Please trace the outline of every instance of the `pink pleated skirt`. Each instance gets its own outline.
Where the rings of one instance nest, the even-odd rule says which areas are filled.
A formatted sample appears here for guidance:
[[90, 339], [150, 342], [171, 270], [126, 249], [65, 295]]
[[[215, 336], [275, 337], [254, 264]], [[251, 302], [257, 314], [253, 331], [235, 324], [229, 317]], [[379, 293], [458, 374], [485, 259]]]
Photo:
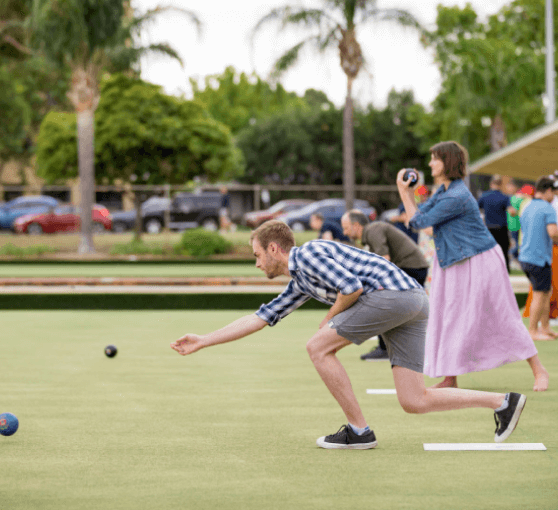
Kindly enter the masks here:
[[537, 354], [535, 345], [522, 321], [500, 246], [496, 247], [444, 269], [440, 267], [436, 257], [434, 258], [430, 296], [430, 310], [426, 340], [424, 373], [430, 377], [453, 376], [495, 368], [505, 364], [529, 358]]

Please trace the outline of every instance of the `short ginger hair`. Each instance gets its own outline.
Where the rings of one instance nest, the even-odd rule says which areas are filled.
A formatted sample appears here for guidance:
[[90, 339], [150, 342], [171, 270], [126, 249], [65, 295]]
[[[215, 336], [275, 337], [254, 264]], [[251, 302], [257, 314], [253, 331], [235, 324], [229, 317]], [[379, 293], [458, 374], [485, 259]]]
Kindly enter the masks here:
[[254, 239], [257, 239], [262, 248], [266, 250], [270, 243], [274, 242], [282, 249], [286, 252], [289, 252], [291, 248], [295, 246], [295, 241], [293, 232], [287, 224], [278, 220], [270, 220], [265, 222], [252, 232], [250, 238], [250, 245], [253, 243]]

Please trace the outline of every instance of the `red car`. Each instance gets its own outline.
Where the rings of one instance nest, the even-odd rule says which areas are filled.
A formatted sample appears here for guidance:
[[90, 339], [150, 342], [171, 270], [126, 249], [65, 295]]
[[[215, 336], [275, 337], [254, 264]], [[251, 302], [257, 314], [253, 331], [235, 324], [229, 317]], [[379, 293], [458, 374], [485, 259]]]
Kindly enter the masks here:
[[[79, 209], [73, 205], [69, 204], [61, 204], [44, 213], [39, 214], [20, 216], [14, 223], [14, 230], [18, 233], [27, 233], [33, 235], [44, 233], [66, 232], [79, 231], [80, 227], [80, 222]], [[93, 228], [93, 233], [100, 233], [106, 231], [110, 231], [112, 226], [111, 216], [107, 208], [98, 204], [94, 204], [92, 212]]]
[[256, 228], [264, 222], [275, 218], [282, 214], [297, 210], [313, 202], [313, 200], [305, 199], [289, 199], [285, 200], [282, 200], [276, 203], [269, 209], [249, 212], [244, 215], [244, 223], [249, 227]]

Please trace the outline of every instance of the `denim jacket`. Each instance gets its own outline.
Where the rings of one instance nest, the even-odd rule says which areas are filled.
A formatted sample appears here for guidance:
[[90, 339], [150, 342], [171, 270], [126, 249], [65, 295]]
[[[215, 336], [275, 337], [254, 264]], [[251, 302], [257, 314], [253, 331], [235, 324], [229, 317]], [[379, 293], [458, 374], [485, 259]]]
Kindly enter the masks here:
[[436, 253], [440, 267], [444, 269], [458, 262], [491, 249], [495, 246], [496, 242], [482, 220], [477, 202], [462, 180], [458, 179], [451, 182], [447, 189], [442, 185], [426, 203], [419, 205], [419, 209], [410, 221], [410, 226], [416, 229], [422, 229], [433, 225]]

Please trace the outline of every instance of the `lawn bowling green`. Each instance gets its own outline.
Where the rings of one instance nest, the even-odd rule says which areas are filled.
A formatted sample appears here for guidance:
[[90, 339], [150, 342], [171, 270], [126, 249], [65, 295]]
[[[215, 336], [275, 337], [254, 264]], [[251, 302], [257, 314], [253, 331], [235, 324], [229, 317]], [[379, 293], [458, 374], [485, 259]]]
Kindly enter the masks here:
[[[555, 508], [558, 497], [558, 436], [555, 429], [558, 416], [558, 360], [557, 343], [537, 343], [542, 361], [557, 380], [545, 394], [533, 394], [531, 375], [525, 363], [515, 363], [496, 370], [463, 376], [459, 382], [466, 387], [496, 391], [510, 388], [528, 395], [527, 405], [510, 443], [544, 443], [548, 451], [498, 451], [424, 452], [423, 443], [492, 443], [495, 429], [492, 413], [481, 408], [417, 416], [403, 413], [394, 395], [366, 395], [368, 388], [393, 388], [389, 363], [363, 363], [358, 357], [373, 345], [351, 346], [339, 352], [366, 416], [380, 443], [374, 451], [328, 451], [315, 446], [316, 437], [335, 432], [345, 420], [308, 359], [305, 345], [323, 317], [324, 311], [296, 311], [277, 325], [246, 338], [181, 358], [168, 344], [187, 331], [202, 333], [224, 326], [247, 311], [137, 311], [2, 311], [2, 393], [0, 409], [14, 413], [21, 425], [12, 437], [0, 437], [3, 470], [0, 479], [0, 508], [14, 510], [109, 509], [333, 509], [505, 509]], [[111, 360], [102, 351], [109, 343], [118, 346], [119, 354]]]

